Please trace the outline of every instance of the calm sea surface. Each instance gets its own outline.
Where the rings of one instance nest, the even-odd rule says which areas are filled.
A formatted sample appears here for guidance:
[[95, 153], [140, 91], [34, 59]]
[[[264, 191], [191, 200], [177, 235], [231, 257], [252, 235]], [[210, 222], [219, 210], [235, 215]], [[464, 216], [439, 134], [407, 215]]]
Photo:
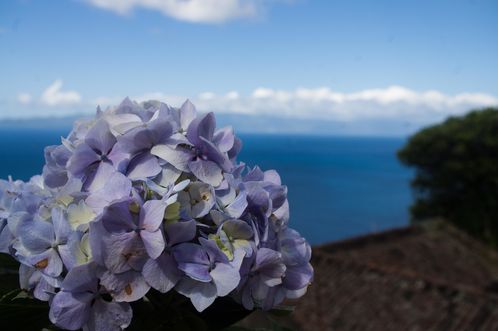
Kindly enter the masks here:
[[[405, 143], [403, 138], [365, 138], [267, 135], [241, 135], [245, 147], [238, 158], [250, 165], [259, 165], [263, 170], [276, 169], [281, 175], [284, 184], [288, 186], [291, 212], [291, 225], [303, 234], [311, 243], [316, 244], [408, 224], [408, 207], [411, 202], [409, 183], [412, 171], [400, 165], [394, 153]], [[51, 130], [1, 129], [0, 136], [0, 178], [5, 178], [9, 175], [16, 179], [28, 180], [32, 175], [40, 173], [44, 163], [43, 154], [44, 146], [59, 143], [61, 135], [67, 135], [67, 130]]]

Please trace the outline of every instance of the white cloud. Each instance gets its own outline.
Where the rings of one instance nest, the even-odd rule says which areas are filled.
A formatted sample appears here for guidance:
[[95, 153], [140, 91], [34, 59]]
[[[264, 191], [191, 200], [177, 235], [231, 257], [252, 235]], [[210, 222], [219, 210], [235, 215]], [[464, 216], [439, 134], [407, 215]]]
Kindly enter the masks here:
[[157, 11], [166, 16], [174, 18], [178, 20], [200, 23], [219, 23], [239, 18], [255, 16], [261, 11], [262, 0], [86, 0], [86, 2], [99, 8], [109, 10], [122, 15], [128, 14], [137, 8], [143, 8]]
[[81, 97], [79, 93], [75, 91], [61, 91], [63, 84], [62, 80], [56, 80], [49, 86], [44, 91], [41, 96], [41, 102], [48, 106], [71, 105], [77, 104], [81, 102]]
[[203, 94], [199, 97], [192, 99], [199, 109], [204, 111], [211, 110], [229, 113], [239, 113], [253, 115], [268, 115], [295, 118], [336, 120], [343, 121], [372, 120], [380, 120], [384, 119], [426, 123], [441, 119], [447, 116], [462, 114], [473, 108], [498, 105], [498, 97], [481, 93], [466, 93], [451, 95], [432, 90], [419, 92], [398, 86], [391, 86], [386, 88], [369, 89], [350, 93], [346, 93], [335, 91], [327, 87], [315, 88], [299, 88], [295, 90], [278, 90], [266, 88], [257, 88], [248, 96], [242, 96], [233, 91], [229, 94], [238, 98], [227, 98], [228, 94], [217, 95], [210, 92], [208, 99]]
[[[433, 90], [419, 92], [399, 86], [392, 86], [385, 88], [370, 89], [349, 93], [335, 91], [327, 87], [313, 88], [300, 88], [293, 90], [277, 90], [263, 87], [257, 88], [246, 97], [235, 90], [224, 94], [216, 94], [212, 92], [205, 92], [193, 97], [188, 95], [200, 111], [213, 111], [221, 113], [228, 113], [254, 115], [265, 115], [292, 118], [335, 120], [348, 122], [370, 120], [394, 120], [418, 123], [428, 123], [439, 120], [450, 115], [460, 115], [471, 109], [486, 106], [498, 106], [498, 97], [481, 93], [465, 93], [450, 95]], [[130, 98], [139, 101], [154, 99], [162, 101], [174, 106], [179, 106], [188, 96], [168, 95], [160, 92], [154, 92]], [[118, 104], [121, 97], [113, 98], [99, 98], [99, 105], [106, 106]]]
[[23, 93], [19, 93], [17, 97], [18, 102], [24, 105], [27, 105], [31, 103], [32, 99], [32, 98], [31, 94], [22, 92]]
[[[334, 90], [328, 87], [308, 88], [299, 88], [292, 90], [273, 89], [261, 87], [245, 94], [233, 90], [225, 93], [205, 92], [195, 95], [176, 95], [159, 92], [154, 92], [128, 96], [135, 101], [159, 100], [178, 107], [188, 98], [194, 103], [199, 111], [251, 116], [258, 123], [257, 127], [249, 124], [251, 120], [246, 117], [230, 117], [236, 122], [239, 118], [241, 123], [233, 123], [234, 126], [247, 127], [251, 130], [265, 131], [265, 124], [272, 130], [291, 130], [313, 131], [310, 121], [334, 132], [344, 127], [356, 133], [393, 134], [404, 134], [413, 132], [423, 126], [438, 122], [452, 115], [461, 115], [472, 109], [488, 106], [498, 106], [498, 98], [490, 94], [468, 92], [451, 95], [434, 90], [418, 91], [399, 86], [391, 86], [384, 88], [368, 89], [346, 93]], [[96, 106], [100, 105], [103, 109], [117, 105], [124, 99], [124, 95], [107, 96], [91, 99], [83, 99], [76, 91], [62, 91], [62, 81], [57, 80], [47, 88], [39, 100], [28, 93], [18, 93], [15, 112], [0, 112], [0, 118], [23, 118], [49, 116], [64, 116], [94, 113]], [[282, 121], [267, 120], [267, 116], [283, 119]], [[293, 127], [285, 129], [289, 124]]]
[[231, 100], [235, 100], [239, 98], [240, 97], [238, 92], [236, 91], [231, 91], [226, 94], [225, 93], [225, 98]]

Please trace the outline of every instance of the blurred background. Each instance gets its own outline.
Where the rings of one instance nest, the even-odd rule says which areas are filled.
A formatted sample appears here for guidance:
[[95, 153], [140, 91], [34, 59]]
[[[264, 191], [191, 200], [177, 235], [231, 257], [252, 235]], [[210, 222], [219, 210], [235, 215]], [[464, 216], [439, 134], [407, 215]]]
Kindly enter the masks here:
[[[249, 164], [277, 170], [288, 187], [292, 225], [316, 247], [314, 261], [324, 298], [313, 288], [291, 324], [300, 329], [363, 329], [361, 319], [394, 331], [411, 327], [422, 329], [498, 329], [498, 259], [495, 249], [498, 245], [498, 109], [498, 11], [497, 0], [340, 1], [302, 0], [3, 0], [0, 5], [0, 177], [26, 180], [42, 171], [44, 146], [60, 143], [60, 136], [66, 136], [76, 118], [93, 114], [98, 104], [103, 108], [119, 104], [125, 96], [138, 101], [156, 99], [178, 107], [188, 97], [201, 112], [215, 111], [219, 126], [232, 125], [245, 144], [239, 159]], [[478, 296], [456, 295], [470, 286]], [[335, 288], [321, 284], [327, 279], [338, 279]], [[353, 267], [343, 261], [356, 261]]]

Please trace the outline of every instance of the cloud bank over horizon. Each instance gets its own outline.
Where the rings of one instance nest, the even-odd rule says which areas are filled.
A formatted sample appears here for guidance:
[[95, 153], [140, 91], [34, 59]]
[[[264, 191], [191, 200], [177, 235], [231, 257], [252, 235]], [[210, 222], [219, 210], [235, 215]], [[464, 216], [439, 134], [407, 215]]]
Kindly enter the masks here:
[[[162, 92], [151, 92], [128, 96], [138, 102], [150, 100], [159, 100], [175, 107], [180, 106], [188, 97], [201, 112], [213, 111], [216, 113], [247, 118], [264, 117], [280, 118], [297, 122], [309, 120], [316, 121], [350, 123], [371, 123], [380, 130], [384, 123], [398, 123], [403, 126], [408, 122], [413, 129], [437, 122], [449, 116], [463, 114], [472, 109], [490, 106], [498, 106], [498, 98], [490, 94], [465, 92], [453, 95], [446, 94], [436, 90], [417, 91], [401, 86], [394, 85], [383, 88], [366, 89], [352, 92], [339, 92], [328, 87], [310, 88], [299, 88], [292, 90], [283, 90], [259, 87], [248, 94], [243, 94], [237, 91], [230, 91], [220, 94], [204, 92], [194, 96], [169, 94]], [[116, 96], [84, 97], [76, 91], [64, 88], [62, 80], [58, 79], [51, 84], [37, 97], [25, 92], [19, 92], [16, 101], [0, 111], [0, 119], [59, 117], [93, 113], [98, 105], [103, 108], [118, 105], [126, 96]]]

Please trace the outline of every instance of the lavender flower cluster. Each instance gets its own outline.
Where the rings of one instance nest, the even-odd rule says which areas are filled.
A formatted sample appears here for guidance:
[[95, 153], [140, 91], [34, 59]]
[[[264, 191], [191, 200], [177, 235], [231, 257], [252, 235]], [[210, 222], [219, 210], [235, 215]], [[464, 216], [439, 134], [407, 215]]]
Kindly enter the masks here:
[[219, 297], [230, 296], [249, 310], [257, 308], [270, 309], [287, 298], [298, 298], [304, 294], [313, 277], [310, 245], [295, 231], [288, 227], [289, 213], [286, 189], [275, 170], [263, 171], [257, 167], [250, 169], [235, 160], [242, 144], [230, 127], [217, 129], [213, 113], [197, 115], [194, 106], [187, 100], [179, 109], [154, 101], [138, 104], [126, 98], [119, 106], [102, 111], [98, 109], [95, 118], [77, 122], [67, 138], [62, 138], [62, 144], [45, 148], [45, 163], [42, 176], [35, 176], [29, 182], [0, 180], [0, 252], [8, 253], [20, 262], [20, 285], [36, 298], [50, 303], [50, 320], [58, 327], [71, 330], [122, 330], [131, 324], [132, 316], [131, 301], [146, 300], [146, 295], [151, 288], [163, 293], [173, 290], [189, 298], [197, 311], [203, 311]]

